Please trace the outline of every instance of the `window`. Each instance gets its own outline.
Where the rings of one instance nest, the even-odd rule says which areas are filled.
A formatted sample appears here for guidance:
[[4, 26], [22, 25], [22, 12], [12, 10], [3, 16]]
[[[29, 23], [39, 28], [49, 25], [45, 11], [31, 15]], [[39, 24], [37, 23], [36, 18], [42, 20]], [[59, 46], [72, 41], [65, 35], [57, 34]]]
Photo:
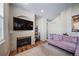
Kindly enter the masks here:
[[3, 3], [0, 3], [0, 42], [4, 40], [3, 29], [3, 20], [4, 22], [3, 15]]
[[3, 40], [3, 18], [4, 17], [0, 16], [0, 41]]

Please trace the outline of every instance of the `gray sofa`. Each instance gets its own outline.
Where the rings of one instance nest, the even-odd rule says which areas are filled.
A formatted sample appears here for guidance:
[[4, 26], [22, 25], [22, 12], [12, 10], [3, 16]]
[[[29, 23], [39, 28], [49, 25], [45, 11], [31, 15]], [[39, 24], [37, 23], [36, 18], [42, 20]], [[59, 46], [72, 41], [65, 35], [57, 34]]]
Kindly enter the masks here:
[[78, 37], [72, 36], [60, 35], [52, 34], [48, 39], [48, 43], [55, 46], [65, 50], [72, 53], [77, 56], [79, 55], [79, 48]]

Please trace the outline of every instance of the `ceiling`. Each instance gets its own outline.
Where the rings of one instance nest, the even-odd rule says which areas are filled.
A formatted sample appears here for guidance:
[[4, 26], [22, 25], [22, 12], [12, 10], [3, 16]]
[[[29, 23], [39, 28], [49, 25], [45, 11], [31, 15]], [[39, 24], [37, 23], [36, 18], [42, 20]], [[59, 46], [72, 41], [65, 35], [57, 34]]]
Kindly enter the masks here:
[[61, 14], [59, 13], [67, 8], [71, 7], [72, 5], [72, 3], [12, 3], [11, 5], [19, 7], [25, 10], [27, 10], [37, 15], [44, 17], [44, 18], [52, 20], [53, 19], [59, 14]]

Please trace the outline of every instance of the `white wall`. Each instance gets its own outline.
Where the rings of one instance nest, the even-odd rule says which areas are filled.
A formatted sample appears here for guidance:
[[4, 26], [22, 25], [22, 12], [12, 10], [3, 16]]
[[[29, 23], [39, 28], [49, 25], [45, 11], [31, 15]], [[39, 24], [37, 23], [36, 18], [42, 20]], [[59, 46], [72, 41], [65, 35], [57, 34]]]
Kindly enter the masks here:
[[71, 8], [66, 9], [59, 14], [61, 15], [59, 15], [53, 20], [51, 21], [53, 22], [48, 22], [48, 33], [51, 34], [49, 33], [54, 34], [54, 33], [57, 34], [68, 33], [70, 35], [74, 35], [75, 36], [79, 35], [79, 32], [75, 33], [76, 32], [72, 32], [72, 23], [71, 19], [72, 21], [72, 16], [75, 15], [79, 14], [79, 4], [75, 4], [70, 7]]
[[46, 19], [45, 18], [41, 18], [40, 21], [40, 39], [43, 41], [47, 40], [46, 35], [47, 35], [47, 31], [46, 33], [47, 29], [46, 26], [47, 28], [46, 23]]
[[9, 33], [8, 29], [9, 31], [8, 26], [9, 13], [9, 5], [8, 4], [4, 4], [4, 38], [5, 42], [2, 42], [4, 43], [0, 45], [0, 55], [9, 55], [10, 50], [10, 46], [8, 45], [10, 45], [9, 38]]
[[66, 32], [66, 26], [67, 28], [66, 23], [67, 23], [66, 20], [65, 13], [64, 12], [60, 12], [62, 13], [56, 17], [53, 21], [49, 22], [48, 23], [48, 33], [49, 33], [62, 34], [64, 32]]
[[67, 33], [70, 35], [74, 36], [78, 36], [79, 34], [78, 32], [72, 32], [72, 16], [75, 15], [79, 14], [79, 4], [76, 4], [72, 5], [72, 7], [66, 10], [67, 23]]
[[[34, 44], [35, 37], [34, 33], [35, 35], [34, 31], [35, 33], [35, 19], [33, 18], [35, 18], [34, 14], [33, 14], [26, 10], [24, 10], [18, 7], [15, 7], [11, 5], [10, 8], [10, 17], [9, 22], [10, 28], [9, 26], [10, 31], [10, 35], [11, 43], [11, 50], [15, 50], [17, 46], [16, 41], [17, 43], [17, 37], [31, 36], [32, 38], [32, 44]], [[33, 30], [19, 31], [13, 31], [13, 17], [17, 17], [18, 16], [25, 16], [29, 18], [27, 19], [28, 18], [23, 18], [27, 20], [33, 21]]]
[[40, 18], [35, 19], [37, 20], [38, 30], [38, 31], [40, 35], [40, 40], [43, 41], [47, 40], [46, 36], [47, 38], [47, 25], [46, 27], [47, 22], [45, 18], [40, 17]]

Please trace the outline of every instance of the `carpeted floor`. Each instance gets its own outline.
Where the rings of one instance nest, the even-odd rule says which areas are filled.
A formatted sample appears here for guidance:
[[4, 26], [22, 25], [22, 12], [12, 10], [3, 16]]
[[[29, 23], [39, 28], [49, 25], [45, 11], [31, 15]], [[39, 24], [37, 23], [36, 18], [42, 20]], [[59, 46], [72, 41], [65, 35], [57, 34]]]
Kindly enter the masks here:
[[45, 43], [36, 47], [23, 52], [16, 55], [17, 56], [71, 56], [73, 55], [65, 51], [50, 45], [47, 43]]

